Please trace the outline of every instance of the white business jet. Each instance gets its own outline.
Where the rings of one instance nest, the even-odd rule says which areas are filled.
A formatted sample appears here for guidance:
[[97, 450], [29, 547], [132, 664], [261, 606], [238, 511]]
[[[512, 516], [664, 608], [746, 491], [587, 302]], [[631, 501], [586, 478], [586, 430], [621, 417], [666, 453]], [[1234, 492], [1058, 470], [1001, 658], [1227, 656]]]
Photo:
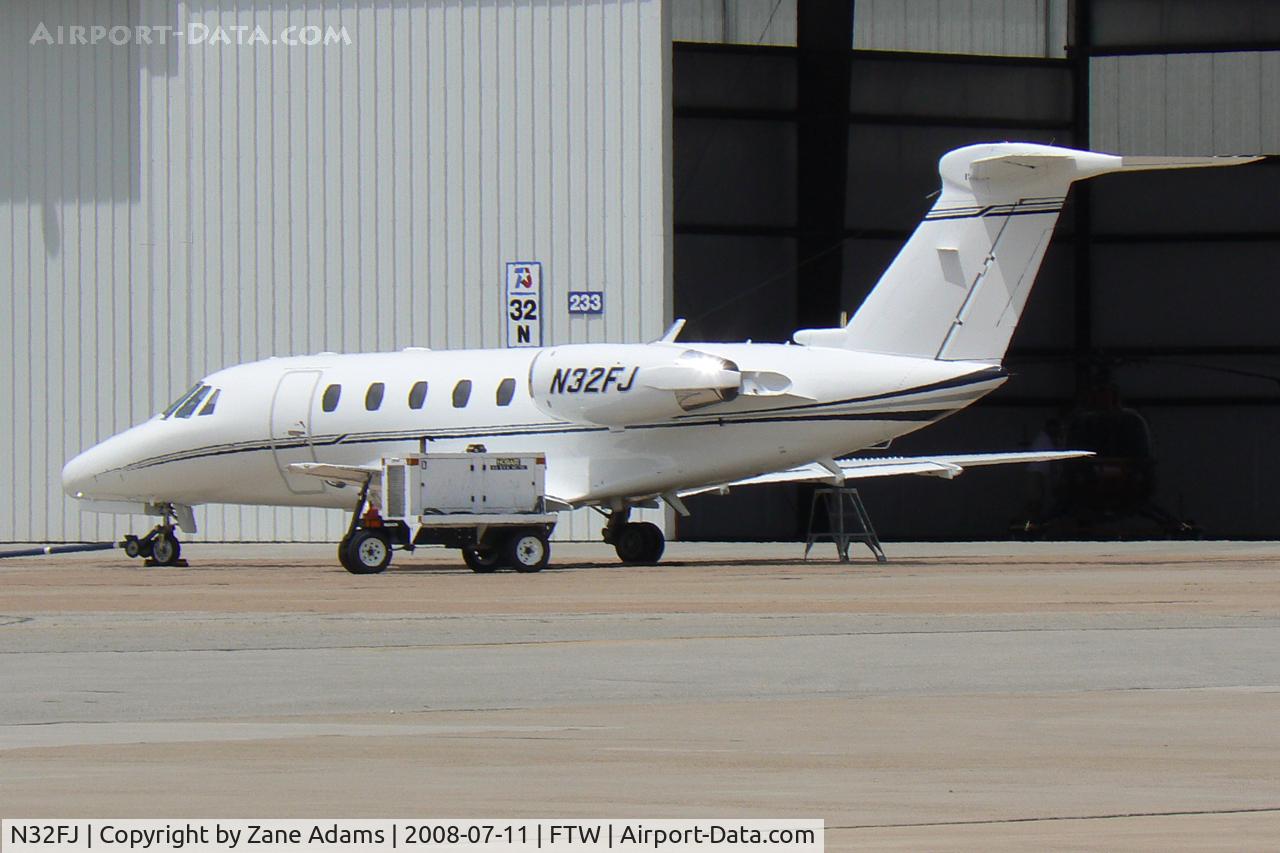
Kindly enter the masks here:
[[[383, 571], [394, 548], [413, 548], [399, 528], [382, 524], [368, 490], [382, 458], [483, 447], [492, 452], [545, 454], [547, 499], [554, 510], [592, 506], [608, 517], [602, 534], [625, 562], [656, 563], [665, 545], [657, 525], [628, 521], [631, 508], [665, 502], [684, 515], [686, 495], [760, 483], [831, 481], [902, 474], [953, 477], [971, 466], [1064, 459], [1085, 454], [1069, 451], [845, 458], [921, 428], [974, 403], [1007, 380], [1001, 364], [1072, 182], [1109, 172], [1239, 164], [1257, 157], [1124, 157], [1036, 144], [977, 144], [952, 151], [940, 159], [941, 191], [929, 212], [846, 327], [797, 330], [792, 344], [680, 343], [679, 322], [660, 340], [646, 344], [570, 344], [541, 348], [336, 354], [275, 358], [223, 369], [204, 378], [162, 413], [75, 456], [62, 470], [64, 489], [90, 510], [158, 514], [161, 523], [143, 537], [126, 537], [126, 551], [167, 565], [179, 560], [175, 529], [195, 531], [194, 507], [208, 502], [347, 509], [354, 514], [339, 549], [340, 562], [355, 574]], [[546, 564], [550, 524], [523, 528], [494, 528], [458, 545], [471, 568], [485, 572], [503, 564], [531, 572]]]

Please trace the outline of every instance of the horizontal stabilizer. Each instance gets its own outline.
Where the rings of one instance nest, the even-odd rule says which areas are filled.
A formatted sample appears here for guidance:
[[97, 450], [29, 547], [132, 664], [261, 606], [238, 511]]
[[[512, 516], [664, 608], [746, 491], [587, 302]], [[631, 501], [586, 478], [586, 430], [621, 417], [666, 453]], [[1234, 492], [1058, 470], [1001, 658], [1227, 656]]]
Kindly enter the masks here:
[[[941, 477], [950, 480], [970, 467], [1024, 463], [1060, 461], [1094, 455], [1089, 451], [1061, 451], [953, 454], [918, 457], [869, 457], [841, 460], [837, 462], [845, 480], [910, 474]], [[821, 462], [814, 462], [803, 466], [681, 492], [683, 497], [740, 486], [768, 484], [818, 482], [839, 483], [831, 468]]]
[[950, 361], [1000, 362], [1007, 350], [1052, 237], [1055, 225], [1072, 183], [1107, 173], [1240, 165], [1262, 158], [1243, 156], [1120, 156], [1033, 143], [993, 143], [967, 146], [947, 153], [939, 160], [940, 191], [933, 206], [850, 321], [844, 328], [799, 330], [793, 338], [802, 345], [839, 348]]

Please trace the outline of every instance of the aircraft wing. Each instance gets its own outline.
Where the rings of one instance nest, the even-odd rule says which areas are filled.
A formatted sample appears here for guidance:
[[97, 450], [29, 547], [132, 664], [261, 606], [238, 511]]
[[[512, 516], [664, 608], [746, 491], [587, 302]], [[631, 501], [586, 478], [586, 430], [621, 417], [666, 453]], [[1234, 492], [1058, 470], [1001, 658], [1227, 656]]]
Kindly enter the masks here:
[[351, 483], [362, 486], [381, 471], [378, 466], [342, 465], [323, 463], [304, 462], [289, 464], [289, 469], [294, 473], [314, 476], [327, 480]]
[[843, 480], [911, 474], [942, 477], [950, 480], [960, 474], [967, 468], [1003, 464], [1057, 461], [1093, 455], [1090, 451], [1033, 451], [1027, 452], [948, 454], [917, 457], [870, 457], [814, 462], [791, 469], [763, 474], [722, 484], [681, 491], [680, 498], [740, 486], [776, 483], [824, 482], [838, 484], [836, 468]]

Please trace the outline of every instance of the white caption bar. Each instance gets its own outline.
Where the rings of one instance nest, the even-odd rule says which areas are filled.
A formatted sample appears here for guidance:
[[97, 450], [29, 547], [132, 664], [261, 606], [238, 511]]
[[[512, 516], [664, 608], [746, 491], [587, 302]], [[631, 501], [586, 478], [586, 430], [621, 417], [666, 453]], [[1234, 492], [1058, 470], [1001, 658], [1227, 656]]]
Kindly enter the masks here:
[[28, 853], [32, 851], [129, 851], [207, 853], [229, 851], [364, 851], [368, 853], [397, 850], [442, 851], [542, 851], [639, 850], [680, 851], [716, 849], [818, 853], [824, 849], [824, 820], [411, 820], [181, 820], [94, 820], [6, 819], [0, 822], [0, 845], [6, 853]]

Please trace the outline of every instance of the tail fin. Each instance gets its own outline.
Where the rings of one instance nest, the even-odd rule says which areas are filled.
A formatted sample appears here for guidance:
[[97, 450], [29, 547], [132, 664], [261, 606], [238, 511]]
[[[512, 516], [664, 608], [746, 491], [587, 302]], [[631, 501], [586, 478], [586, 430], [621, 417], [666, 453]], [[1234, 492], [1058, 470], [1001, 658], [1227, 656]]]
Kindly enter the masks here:
[[794, 335], [797, 343], [948, 360], [1000, 361], [1005, 354], [1050, 239], [1071, 182], [1110, 172], [1241, 164], [1259, 157], [1124, 157], [1030, 143], [1000, 143], [969, 146], [948, 152], [938, 163], [943, 186], [937, 201], [845, 328], [801, 330]]

